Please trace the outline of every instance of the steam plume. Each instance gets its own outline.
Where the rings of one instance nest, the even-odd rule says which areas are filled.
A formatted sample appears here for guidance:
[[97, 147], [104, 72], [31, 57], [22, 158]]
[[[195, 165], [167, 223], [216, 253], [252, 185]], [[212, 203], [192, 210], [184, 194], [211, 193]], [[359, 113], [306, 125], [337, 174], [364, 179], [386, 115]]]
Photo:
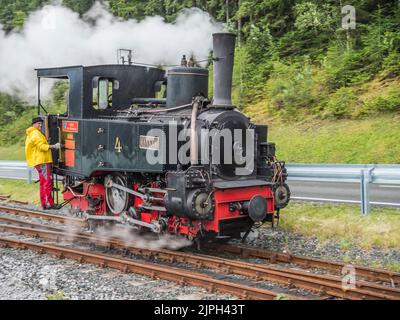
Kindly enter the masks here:
[[61, 5], [48, 5], [30, 14], [21, 31], [6, 34], [0, 24], [0, 92], [17, 93], [32, 101], [36, 94], [36, 82], [34, 68], [73, 65], [116, 64], [116, 49], [121, 48], [132, 48], [134, 52], [134, 61], [152, 64], [178, 64], [182, 54], [189, 54], [193, 53], [196, 57], [205, 58], [212, 46], [212, 33], [222, 30], [221, 25], [216, 23], [207, 13], [195, 8], [183, 10], [178, 16], [174, 23], [166, 23], [161, 16], [146, 17], [141, 23], [135, 20], [123, 20], [112, 15], [104, 4], [97, 2], [81, 19], [77, 13]]

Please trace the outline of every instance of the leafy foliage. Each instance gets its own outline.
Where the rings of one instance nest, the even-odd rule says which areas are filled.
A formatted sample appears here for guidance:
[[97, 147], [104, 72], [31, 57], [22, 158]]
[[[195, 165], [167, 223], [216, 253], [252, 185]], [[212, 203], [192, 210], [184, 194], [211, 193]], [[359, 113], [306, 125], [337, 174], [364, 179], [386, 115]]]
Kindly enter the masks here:
[[309, 1], [295, 5], [294, 8], [296, 18], [295, 23], [295, 29], [302, 31], [307, 31], [312, 30], [316, 35], [320, 32], [329, 31], [334, 31], [335, 27], [337, 24], [337, 14], [335, 14], [335, 8], [329, 4], [325, 4], [319, 5], [314, 2]]
[[[247, 104], [256, 103], [260, 96], [266, 101], [265, 106], [270, 116], [276, 116], [286, 119], [294, 119], [311, 114], [321, 118], [351, 118], [384, 112], [399, 112], [397, 93], [386, 94], [367, 101], [358, 99], [358, 95], [363, 95], [363, 86], [375, 79], [382, 81], [399, 78], [400, 58], [399, 24], [400, 5], [395, 1], [356, 1], [357, 22], [355, 30], [344, 30], [341, 25], [342, 18], [340, 6], [334, 1], [296, 1], [296, 4], [289, 4], [286, 9], [291, 21], [285, 24], [286, 28], [283, 32], [272, 27], [283, 18], [278, 14], [274, 17], [275, 22], [269, 21], [266, 28], [257, 27], [257, 37], [252, 36], [252, 27], [248, 32], [244, 49], [249, 55], [246, 65], [243, 88], [244, 100]], [[273, 54], [265, 49], [265, 39], [268, 39], [268, 48], [272, 49]], [[253, 17], [252, 25], [258, 26]], [[261, 16], [259, 21], [265, 21]]]
[[349, 116], [353, 106], [357, 104], [357, 98], [353, 88], [346, 87], [342, 87], [332, 94], [326, 104], [324, 111], [323, 116], [327, 118], [344, 118]]
[[[351, 3], [356, 9], [356, 30], [345, 30], [342, 26], [342, 7], [346, 2], [331, 0], [159, 0], [108, 0], [110, 11], [121, 18], [142, 20], [147, 16], [159, 15], [169, 22], [173, 22], [181, 9], [192, 7], [197, 7], [208, 12], [217, 20], [225, 23], [228, 29], [237, 33], [240, 41], [236, 55], [236, 64], [234, 78], [234, 101], [241, 108], [258, 104], [269, 115], [287, 120], [301, 118], [308, 115], [321, 118], [351, 118], [380, 113], [399, 112], [399, 94], [395, 89], [366, 99], [360, 97], [366, 92], [365, 86], [372, 81], [396, 80], [400, 75], [400, 7], [398, 0], [355, 0]], [[20, 29], [29, 13], [52, 1], [49, 0], [0, 0], [0, 23], [6, 32]], [[0, 94], [0, 111], [3, 115], [0, 120], [0, 140], [8, 141], [3, 134], [5, 125], [20, 117], [28, 108], [22, 101], [8, 95]], [[84, 13], [94, 4], [96, 0], [64, 0], [63, 4], [80, 14]], [[53, 105], [60, 109], [64, 101], [66, 92], [64, 87], [60, 84], [53, 89]]]
[[0, 22], [4, 27], [5, 31], [10, 31], [14, 28], [18, 28], [22, 26], [28, 13], [36, 9], [49, 2], [51, 2], [47, 0], [0, 0]]
[[363, 113], [379, 113], [386, 112], [400, 111], [400, 88], [395, 87], [386, 94], [378, 96], [366, 102], [363, 109]]

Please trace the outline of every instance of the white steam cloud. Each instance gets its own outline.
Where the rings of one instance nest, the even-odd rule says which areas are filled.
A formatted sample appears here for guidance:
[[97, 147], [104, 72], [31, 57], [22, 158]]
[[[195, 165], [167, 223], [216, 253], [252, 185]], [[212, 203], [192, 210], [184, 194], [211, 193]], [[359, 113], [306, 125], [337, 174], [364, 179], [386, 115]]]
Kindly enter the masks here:
[[222, 26], [214, 21], [207, 13], [195, 8], [183, 10], [178, 16], [174, 23], [166, 23], [161, 16], [148, 17], [139, 22], [135, 20], [123, 20], [112, 15], [104, 4], [96, 3], [81, 19], [78, 14], [67, 8], [60, 5], [49, 5], [30, 14], [21, 31], [6, 34], [0, 24], [0, 92], [17, 93], [30, 100], [36, 96], [36, 87], [35, 68], [74, 65], [112, 64], [117, 62], [117, 48], [130, 48], [134, 50], [134, 61], [152, 64], [179, 64], [182, 54], [193, 54], [199, 59], [206, 58], [212, 46], [212, 33], [222, 31]]
[[[96, 228], [95, 232], [91, 233], [91, 240], [99, 245], [107, 245], [113, 241], [117, 241], [127, 247], [132, 247], [153, 250], [163, 250], [161, 249], [178, 250], [190, 246], [194, 243], [180, 235], [167, 234], [157, 235], [149, 233], [147, 234], [139, 234], [138, 230], [122, 225], [118, 225], [111, 226], [103, 226]], [[68, 237], [64, 244], [67, 245], [71, 242], [78, 239], [78, 236], [84, 234], [88, 237], [89, 233], [83, 232], [75, 223], [66, 221], [65, 227], [66, 225], [65, 231]]]

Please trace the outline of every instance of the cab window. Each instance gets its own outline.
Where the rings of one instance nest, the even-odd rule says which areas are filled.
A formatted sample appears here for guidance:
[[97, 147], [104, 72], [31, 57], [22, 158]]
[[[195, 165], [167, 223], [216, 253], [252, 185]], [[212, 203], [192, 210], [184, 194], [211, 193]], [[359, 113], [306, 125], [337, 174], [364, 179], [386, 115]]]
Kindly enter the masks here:
[[109, 109], [113, 107], [113, 95], [117, 89], [119, 91], [119, 81], [114, 79], [102, 78], [95, 78], [93, 81], [93, 108], [97, 110], [105, 110]]
[[41, 80], [42, 96], [41, 103], [46, 112], [46, 113], [54, 115], [58, 114], [68, 116], [69, 98], [69, 91], [70, 87], [69, 80], [67, 79], [42, 78]]

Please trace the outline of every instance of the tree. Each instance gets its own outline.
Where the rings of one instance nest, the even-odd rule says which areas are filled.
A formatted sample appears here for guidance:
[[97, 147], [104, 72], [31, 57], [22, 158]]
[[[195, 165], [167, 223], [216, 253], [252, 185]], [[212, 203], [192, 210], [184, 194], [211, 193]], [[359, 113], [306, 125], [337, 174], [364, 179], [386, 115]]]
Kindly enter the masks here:
[[25, 20], [27, 16], [25, 12], [21, 11], [16, 11], [13, 19], [12, 24], [13, 28], [17, 29], [21, 28], [24, 24]]

